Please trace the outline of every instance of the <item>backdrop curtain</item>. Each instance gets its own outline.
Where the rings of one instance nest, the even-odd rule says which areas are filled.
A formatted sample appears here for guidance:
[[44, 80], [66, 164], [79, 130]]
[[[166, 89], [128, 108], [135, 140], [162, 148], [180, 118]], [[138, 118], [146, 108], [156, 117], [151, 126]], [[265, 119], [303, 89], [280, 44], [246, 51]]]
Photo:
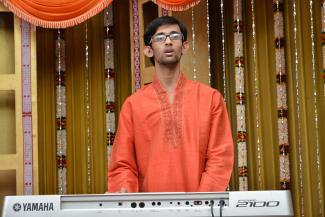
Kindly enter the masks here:
[[[85, 88], [85, 24], [81, 24], [74, 27], [65, 29], [63, 36], [66, 43], [66, 82], [67, 120], [67, 190], [67, 194], [74, 194], [87, 193], [88, 189], [87, 160], [87, 134]], [[39, 167], [40, 173], [39, 182], [40, 194], [57, 194], [57, 183], [56, 134], [55, 112], [56, 86], [55, 61], [55, 40], [57, 36], [57, 30], [37, 28], [37, 80], [39, 117], [37, 122], [41, 125], [38, 129], [39, 137]], [[105, 97], [104, 42], [103, 12], [87, 21], [88, 29], [89, 55], [89, 69], [90, 73], [89, 82], [89, 98], [92, 103], [90, 110], [91, 115], [90, 120], [92, 134], [91, 139], [91, 148], [92, 152], [91, 161], [92, 166], [91, 177], [91, 193], [104, 193], [107, 188], [106, 174], [107, 170], [107, 158], [105, 116]], [[121, 37], [114, 38], [115, 56], [115, 63], [116, 110], [118, 114], [122, 103], [131, 93], [131, 80], [129, 70], [130, 66], [129, 39], [129, 28], [118, 28], [129, 23], [129, 15], [124, 13], [129, 7], [128, 0], [122, 1], [114, 1], [113, 5], [114, 23], [113, 32]], [[117, 2], [123, 2], [123, 4], [114, 4]]]
[[[283, 0], [286, 55], [288, 117], [290, 168], [290, 189], [292, 196], [295, 217], [324, 217], [325, 171], [324, 157], [325, 153], [325, 99], [323, 75], [322, 69], [323, 65], [322, 46], [322, 16], [321, 9], [323, 1], [312, 1], [314, 7], [310, 11], [310, 1]], [[244, 0], [243, 5], [243, 40], [245, 44], [245, 72], [246, 114], [248, 174], [248, 190], [279, 190], [280, 170], [278, 136], [278, 121], [276, 87], [276, 82], [274, 26], [274, 1], [266, 0], [254, 0], [255, 5], [256, 51], [257, 61], [254, 60], [254, 45], [252, 29], [252, 1]], [[233, 130], [236, 131], [236, 114], [235, 83], [233, 25], [233, 13], [235, 0], [231, 1], [224, 1], [225, 59], [227, 83], [227, 103], [232, 121]], [[210, 10], [210, 30], [215, 33], [211, 36], [211, 52], [211, 68], [215, 77], [212, 84], [219, 90], [223, 90], [223, 78], [222, 69], [223, 63], [222, 52], [223, 48], [221, 34], [222, 30], [220, 10], [220, 4], [212, 3], [208, 6], [215, 9]], [[238, 191], [238, 172], [235, 167], [229, 190]], [[293, 19], [295, 9], [296, 21]], [[314, 29], [314, 33], [311, 32], [311, 25]], [[235, 131], [233, 135], [236, 144]], [[313, 18], [309, 15], [312, 10]], [[310, 39], [313, 34], [314, 42]], [[297, 31], [295, 40], [295, 26]], [[236, 157], [236, 165], [239, 159]]]

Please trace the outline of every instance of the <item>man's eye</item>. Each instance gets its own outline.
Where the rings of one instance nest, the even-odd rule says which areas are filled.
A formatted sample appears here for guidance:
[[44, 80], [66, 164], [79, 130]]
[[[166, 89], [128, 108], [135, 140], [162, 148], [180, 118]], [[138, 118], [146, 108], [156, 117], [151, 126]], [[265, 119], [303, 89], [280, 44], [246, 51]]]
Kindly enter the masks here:
[[158, 35], [153, 38], [157, 41], [164, 41], [166, 37], [165, 35]]
[[181, 35], [177, 33], [172, 33], [174, 34], [170, 34], [170, 39], [172, 40], [176, 40], [180, 39]]

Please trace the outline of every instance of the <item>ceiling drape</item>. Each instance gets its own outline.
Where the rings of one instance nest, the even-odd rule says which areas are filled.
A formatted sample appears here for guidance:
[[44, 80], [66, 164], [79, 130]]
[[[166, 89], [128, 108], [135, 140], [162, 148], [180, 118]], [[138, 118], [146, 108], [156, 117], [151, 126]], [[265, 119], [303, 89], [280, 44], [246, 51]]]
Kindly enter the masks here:
[[113, 0], [0, 0], [11, 11], [17, 16], [37, 26], [48, 28], [64, 28], [76, 25], [92, 17], [100, 12], [110, 4]]
[[168, 10], [177, 11], [181, 11], [186, 10], [193, 6], [197, 5], [200, 1], [201, 0], [151, 0], [161, 7]]
[[[110, 4], [114, 0], [0, 0], [11, 11], [17, 16], [37, 26], [48, 28], [64, 28], [77, 25], [99, 13]], [[169, 10], [178, 11], [185, 10], [199, 3], [201, 0], [151, 0], [161, 7]]]

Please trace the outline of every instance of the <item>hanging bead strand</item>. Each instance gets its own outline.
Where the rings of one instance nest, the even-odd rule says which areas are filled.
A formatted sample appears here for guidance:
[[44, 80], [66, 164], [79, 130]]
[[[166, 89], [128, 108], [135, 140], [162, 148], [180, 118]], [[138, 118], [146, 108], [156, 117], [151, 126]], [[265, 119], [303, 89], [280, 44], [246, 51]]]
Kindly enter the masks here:
[[65, 41], [63, 37], [63, 30], [58, 29], [58, 33], [55, 45], [56, 61], [56, 127], [57, 157], [57, 164], [58, 186], [58, 194], [67, 194], [67, 183], [66, 176], [67, 178], [66, 158], [67, 144], [66, 121], [66, 92], [65, 73], [66, 69], [65, 58]]
[[237, 130], [237, 138], [238, 160], [238, 166], [239, 188], [240, 191], [248, 191], [248, 178], [247, 155], [247, 149], [246, 130], [245, 107], [245, 101], [244, 78], [244, 50], [243, 41], [242, 8], [242, 0], [234, 0], [234, 21], [233, 25], [234, 37], [234, 54], [235, 72], [236, 94]]
[[299, 88], [300, 90], [299, 71], [299, 63], [297, 35], [297, 9], [296, 0], [293, 0], [293, 20], [294, 26], [293, 24], [294, 32], [294, 43], [295, 65], [295, 90], [296, 94], [297, 122], [297, 131], [298, 149], [299, 171], [299, 185], [300, 211], [301, 217], [304, 217], [304, 198], [303, 187], [304, 189], [303, 182], [303, 165], [302, 154], [301, 133], [301, 128], [300, 99], [300, 93]]
[[196, 55], [195, 51], [196, 53], [195, 46], [195, 18], [194, 7], [192, 7], [191, 10], [192, 26], [192, 49], [193, 55], [192, 59], [193, 71], [193, 80], [195, 81], [197, 80], [196, 63]]
[[91, 112], [90, 91], [90, 80], [89, 59], [89, 55], [88, 28], [88, 24], [86, 21], [85, 26], [85, 96], [86, 116], [86, 135], [87, 155], [87, 193], [91, 193], [92, 191], [92, 160], [91, 156], [92, 154], [91, 133]]
[[315, 41], [314, 24], [313, 3], [314, 5], [313, 0], [309, 1], [310, 22], [311, 37], [312, 57], [312, 71], [313, 91], [313, 107], [314, 113], [315, 135], [316, 155], [317, 175], [317, 185], [319, 204], [319, 216], [323, 216], [322, 213], [322, 199], [321, 186], [321, 182], [320, 173], [321, 175], [320, 166], [320, 150], [319, 137], [318, 116], [318, 111], [317, 104], [318, 104], [317, 100], [318, 94], [317, 94], [316, 73], [316, 67], [315, 46]]
[[255, 104], [256, 130], [256, 135], [257, 155], [258, 181], [258, 185], [259, 189], [263, 189], [262, 182], [261, 171], [262, 167], [261, 162], [261, 154], [262, 148], [260, 138], [260, 125], [259, 98], [260, 97], [259, 90], [259, 85], [257, 73], [257, 56], [256, 51], [257, 53], [256, 33], [255, 12], [255, 1], [251, 0], [251, 4], [252, 24], [252, 32], [253, 48], [252, 46], [253, 54], [253, 60], [254, 88]]
[[[226, 84], [227, 86], [226, 77], [226, 71], [225, 54], [225, 37], [224, 20], [224, 1], [222, 0], [220, 0], [220, 8], [221, 20], [222, 44], [222, 65], [223, 83], [223, 92], [224, 102], [227, 103], [227, 97]], [[228, 192], [230, 190], [230, 186], [228, 184], [227, 189]], [[210, 60], [209, 61], [210, 63]]]
[[104, 40], [105, 64], [105, 87], [106, 109], [106, 136], [107, 154], [108, 164], [109, 164], [111, 148], [113, 144], [115, 136], [115, 95], [115, 87], [114, 54], [114, 49], [113, 14], [113, 5], [111, 4], [104, 10], [104, 28], [105, 36]]
[[322, 56], [323, 70], [322, 68], [323, 76], [322, 74], [323, 80], [323, 92], [324, 96], [323, 96], [325, 99], [325, 0], [322, 0], [321, 2], [321, 6], [322, 28], [322, 32], [321, 36], [322, 42]]
[[227, 86], [226, 71], [225, 54], [225, 38], [224, 17], [224, 2], [225, 1], [221, 0], [220, 3], [221, 22], [222, 44], [222, 64], [223, 82], [223, 94], [225, 102], [227, 102], [227, 92], [226, 90]]
[[210, 25], [209, 8], [209, 0], [206, 0], [206, 8], [207, 24], [207, 28], [208, 44], [208, 83], [211, 87], [211, 58], [210, 53], [211, 55], [210, 50]]

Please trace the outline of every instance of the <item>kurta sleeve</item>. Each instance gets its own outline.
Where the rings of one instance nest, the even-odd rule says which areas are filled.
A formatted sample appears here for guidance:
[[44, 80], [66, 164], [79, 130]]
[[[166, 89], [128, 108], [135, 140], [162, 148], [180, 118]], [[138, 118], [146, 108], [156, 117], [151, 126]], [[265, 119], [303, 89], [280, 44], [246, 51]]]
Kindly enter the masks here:
[[123, 105], [120, 114], [117, 133], [114, 142], [112, 149], [107, 176], [108, 176], [108, 192], [117, 192], [123, 187], [129, 192], [138, 192], [138, 171], [135, 156], [134, 134], [133, 123], [132, 114], [133, 116], [131, 102], [127, 99]]
[[206, 162], [205, 169], [202, 175], [198, 191], [204, 192], [219, 191], [225, 191], [229, 182], [232, 173], [234, 158], [234, 153], [233, 142], [228, 114], [225, 104], [221, 95], [219, 92], [214, 92], [212, 99], [211, 112], [211, 127], [209, 139], [206, 156]]

